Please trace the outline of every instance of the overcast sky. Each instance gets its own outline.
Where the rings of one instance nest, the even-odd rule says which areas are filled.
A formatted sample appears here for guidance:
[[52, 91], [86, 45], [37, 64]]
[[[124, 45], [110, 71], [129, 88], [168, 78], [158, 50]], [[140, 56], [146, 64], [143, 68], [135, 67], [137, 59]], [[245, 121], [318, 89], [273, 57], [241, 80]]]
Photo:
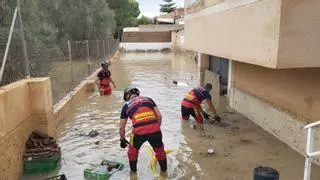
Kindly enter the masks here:
[[[145, 16], [151, 17], [151, 18], [160, 14], [160, 8], [159, 4], [161, 4], [165, 1], [161, 0], [136, 0], [139, 2], [141, 14]], [[184, 5], [184, 0], [173, 0], [173, 2], [177, 4], [177, 7], [183, 7]]]

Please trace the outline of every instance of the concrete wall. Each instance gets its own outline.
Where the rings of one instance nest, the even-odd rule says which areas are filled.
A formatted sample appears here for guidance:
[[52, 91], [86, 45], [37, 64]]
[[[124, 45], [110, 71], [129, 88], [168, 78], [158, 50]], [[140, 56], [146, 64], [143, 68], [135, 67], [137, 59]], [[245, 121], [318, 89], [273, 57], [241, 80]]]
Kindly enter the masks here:
[[184, 35], [184, 31], [180, 31], [176, 32], [177, 31], [172, 31], [172, 36], [171, 34], [172, 40], [172, 50], [174, 51], [178, 51], [183, 52], [184, 50], [184, 41], [185, 37]]
[[179, 25], [173, 24], [175, 25], [139, 25], [139, 31], [142, 32], [163, 32], [168, 31], [181, 30], [185, 27], [183, 25]]
[[[265, 101], [240, 90], [237, 88], [231, 88], [230, 95], [230, 106], [234, 109], [242, 114], [247, 117], [261, 127], [278, 138], [303, 155], [305, 155], [306, 142], [307, 138], [307, 131], [303, 127], [305, 124], [300, 118], [280, 109], [273, 105]], [[320, 150], [320, 133], [319, 128], [313, 131], [313, 135], [314, 139], [313, 144], [314, 150]], [[320, 165], [320, 157], [313, 160], [316, 164]]]
[[123, 42], [160, 42], [171, 42], [171, 32], [124, 32], [123, 35]]
[[142, 43], [126, 42], [122, 42], [121, 44], [120, 42], [120, 47], [127, 51], [159, 51], [163, 49], [170, 49], [171, 47], [171, 42], [165, 43]]
[[[32, 131], [37, 130], [47, 133], [52, 136], [56, 136], [57, 127], [60, 121], [65, 119], [76, 102], [80, 98], [85, 96], [95, 88], [94, 80], [97, 72], [96, 72], [86, 80], [85, 80], [57, 104], [53, 106], [51, 90], [51, 85], [50, 78], [34, 78], [22, 80], [2, 87], [0, 87], [0, 165], [0, 179], [11, 180], [21, 179], [21, 175], [23, 170], [22, 155], [25, 149], [25, 143]], [[111, 61], [117, 60], [120, 54], [117, 52]]]
[[203, 0], [194, 6], [201, 6], [190, 12], [186, 10], [188, 13], [185, 17], [185, 28], [186, 36], [185, 47], [190, 50], [247, 63], [272, 68], [293, 68], [320, 67], [320, 62], [318, 59], [320, 48], [320, 37], [317, 32], [320, 32], [320, 22], [319, 24], [320, 11], [319, 0], [310, 0], [306, 1], [292, 0], [207, 0]]
[[38, 130], [52, 134], [53, 132], [48, 127], [49, 122], [51, 121], [53, 109], [50, 78], [30, 78], [32, 79], [22, 80], [0, 88], [0, 125], [1, 123], [0, 132], [0, 160], [1, 166], [0, 171], [1, 175], [1, 179], [19, 179], [22, 171], [22, 155], [24, 151], [26, 141], [33, 130]]
[[319, 81], [320, 73], [320, 68], [286, 69], [288, 70], [277, 70], [255, 66], [243, 63], [235, 62], [233, 66], [233, 86], [241, 90], [277, 106], [293, 113], [299, 116], [301, 121], [305, 123], [320, 120], [320, 115], [319, 111], [320, 107], [320, 85]]
[[205, 54], [199, 53], [198, 52], [197, 59], [198, 63], [198, 67], [199, 71], [198, 70], [198, 75], [197, 79], [199, 80], [199, 84], [202, 86], [204, 85], [205, 71], [209, 69], [209, 56]]

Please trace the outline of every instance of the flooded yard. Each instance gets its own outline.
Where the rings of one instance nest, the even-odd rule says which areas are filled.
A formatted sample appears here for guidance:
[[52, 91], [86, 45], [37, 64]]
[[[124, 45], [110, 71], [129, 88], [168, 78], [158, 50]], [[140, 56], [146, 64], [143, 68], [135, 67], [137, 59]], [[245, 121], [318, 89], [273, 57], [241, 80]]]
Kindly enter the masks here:
[[[201, 135], [198, 129], [192, 129], [189, 122], [180, 122], [180, 102], [186, 93], [197, 85], [197, 73], [196, 62], [192, 59], [180, 54], [160, 53], [126, 53], [121, 56], [120, 60], [112, 63], [111, 68], [112, 76], [117, 86], [112, 95], [101, 97], [98, 92], [89, 95], [87, 99], [80, 101], [66, 121], [62, 122], [59, 129], [58, 140], [62, 150], [61, 166], [57, 172], [40, 176], [25, 177], [25, 179], [41, 179], [58, 174], [65, 174], [69, 180], [83, 180], [83, 170], [92, 164], [98, 164], [104, 159], [119, 161], [125, 163], [125, 169], [114, 174], [111, 179], [157, 179], [150, 169], [150, 156], [147, 151], [147, 143], [142, 147], [139, 155], [137, 176], [130, 176], [126, 150], [120, 148], [119, 143], [118, 127], [120, 112], [123, 103], [122, 92], [128, 85], [133, 85], [140, 89], [141, 95], [153, 98], [163, 116], [162, 130], [165, 149], [174, 150], [168, 157], [168, 172], [167, 179], [249, 180], [253, 178], [253, 169], [260, 165], [273, 167], [279, 171], [281, 180], [302, 180], [303, 174], [304, 158], [289, 147], [241, 115], [225, 111], [220, 112], [224, 123], [220, 125], [206, 125], [206, 136]], [[320, 180], [320, 170], [319, 166], [313, 166], [312, 175], [313, 180]], [[93, 138], [82, 136], [92, 130], [97, 130], [100, 134]], [[172, 83], [173, 80], [184, 82], [187, 86], [178, 86]], [[213, 148], [215, 152], [214, 156], [207, 154], [207, 148]], [[131, 123], [127, 127], [128, 138]]]

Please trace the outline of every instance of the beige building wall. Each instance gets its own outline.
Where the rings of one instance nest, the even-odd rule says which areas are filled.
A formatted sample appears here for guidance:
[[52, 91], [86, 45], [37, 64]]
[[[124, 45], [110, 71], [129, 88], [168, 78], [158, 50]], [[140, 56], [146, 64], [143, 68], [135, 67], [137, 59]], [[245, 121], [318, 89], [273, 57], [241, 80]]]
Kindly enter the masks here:
[[[305, 154], [306, 138], [307, 133], [302, 127], [309, 123], [320, 120], [320, 85], [319, 81], [320, 75], [320, 0], [301, 1], [297, 0], [197, 0], [193, 7], [186, 7], [185, 26], [185, 48], [199, 53], [199, 76], [200, 82], [207, 81], [206, 76], [211, 77], [211, 72], [203, 77], [204, 71], [208, 69], [209, 55], [221, 57], [233, 60], [230, 67], [231, 80], [230, 78], [229, 105], [233, 108], [302, 154]], [[314, 137], [314, 149], [320, 149], [320, 130], [316, 129]], [[316, 164], [320, 164], [319, 159], [315, 159]]]
[[265, 68], [238, 62], [234, 62], [232, 67], [233, 69], [233, 86], [245, 92], [277, 106], [302, 118], [299, 120], [305, 123], [309, 123], [320, 119], [320, 115], [319, 111], [320, 107], [320, 85], [319, 81], [320, 75], [320, 68], [310, 68], [294, 69], [280, 70]]
[[219, 4], [189, 15], [185, 16], [185, 31], [186, 37], [185, 44], [185, 48], [203, 53], [249, 63], [269, 67], [275, 67], [276, 65], [277, 41], [279, 32], [280, 2], [279, 0], [263, 0], [250, 5], [246, 2], [238, 3], [239, 2], [233, 3]]
[[291, 68], [320, 67], [320, 61], [318, 60], [320, 49], [320, 36], [317, 35], [320, 30], [320, 11], [319, 0], [310, 0], [306, 1], [292, 0], [212, 0], [201, 0], [199, 4], [194, 4], [199, 8], [187, 8], [185, 19], [185, 28], [186, 36], [185, 45], [186, 49], [247, 63], [272, 68]]
[[[244, 115], [275, 136], [302, 154], [304, 154], [306, 145], [307, 135], [307, 131], [302, 127], [307, 124], [320, 120], [320, 86], [319, 82], [320, 72], [320, 68], [284, 69], [271, 69], [238, 62], [232, 62], [232, 87], [229, 96], [230, 101], [229, 104], [232, 108]], [[314, 150], [320, 150], [320, 128], [314, 130]], [[320, 159], [318, 158], [314, 161], [320, 165]]]
[[277, 68], [304, 67], [320, 67], [320, 34], [319, 36], [320, 28], [320, 0], [307, 0], [303, 1], [299, 0], [282, 0], [281, 12], [280, 31], [279, 40], [278, 59]]
[[199, 71], [198, 72], [198, 77], [197, 79], [199, 80], [199, 84], [202, 86], [204, 85], [205, 73], [205, 71], [209, 69], [209, 55], [200, 53], [198, 53], [197, 58]]

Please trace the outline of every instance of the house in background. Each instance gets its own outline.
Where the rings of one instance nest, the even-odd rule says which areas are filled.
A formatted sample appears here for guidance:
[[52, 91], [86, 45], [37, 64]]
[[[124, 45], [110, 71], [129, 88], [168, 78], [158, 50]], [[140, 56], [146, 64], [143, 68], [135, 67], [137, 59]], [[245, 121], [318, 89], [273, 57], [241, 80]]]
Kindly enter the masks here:
[[[306, 145], [307, 133], [302, 127], [309, 123], [320, 120], [320, 11], [319, 0], [310, 0], [306, 1], [296, 0], [253, 0], [249, 1], [241, 0], [185, 0], [185, 48], [198, 53], [199, 78], [201, 83], [210, 82], [217, 87], [214, 93], [217, 100], [220, 94], [227, 94], [229, 106], [244, 115], [269, 132], [299, 152], [304, 154]], [[320, 149], [320, 131], [315, 130], [314, 148]], [[320, 164], [319, 158], [315, 162]]]
[[183, 25], [184, 23], [184, 8], [178, 8], [173, 11], [173, 12], [161, 15], [160, 16], [156, 18], [156, 24], [176, 24]]
[[[156, 19], [157, 24], [143, 25], [139, 25], [139, 27], [128, 27], [123, 29], [123, 34], [122, 41], [119, 46], [128, 51], [132, 51], [136, 50], [147, 51], [151, 50], [154, 51], [158, 51], [166, 49], [173, 49], [179, 46], [176, 42], [177, 37], [180, 43], [180, 36], [182, 36], [181, 32], [183, 32], [184, 26], [184, 8], [179, 8], [174, 11], [170, 13], [161, 16]], [[176, 33], [180, 32], [178, 37]]]

